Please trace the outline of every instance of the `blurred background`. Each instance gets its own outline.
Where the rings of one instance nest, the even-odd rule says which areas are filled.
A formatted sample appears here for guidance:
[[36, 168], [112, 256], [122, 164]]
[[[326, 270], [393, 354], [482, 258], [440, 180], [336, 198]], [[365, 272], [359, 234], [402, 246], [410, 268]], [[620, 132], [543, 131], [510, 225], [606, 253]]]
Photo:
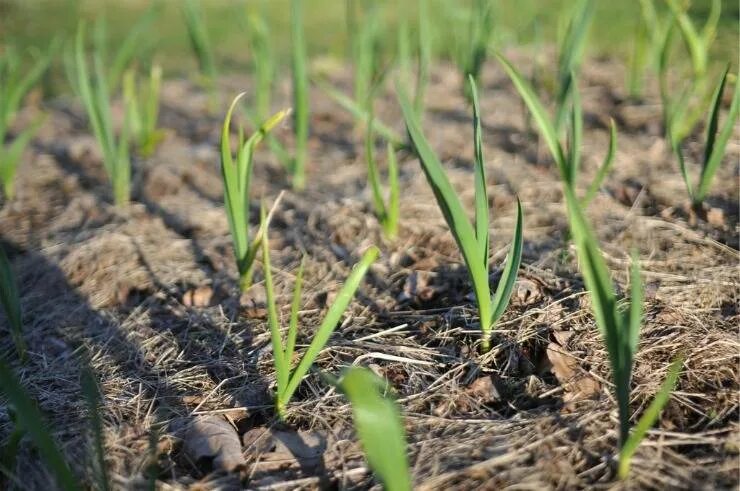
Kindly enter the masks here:
[[[28, 47], [45, 48], [54, 37], [68, 38], [73, 36], [79, 19], [107, 18], [109, 40], [114, 44], [124, 38], [129, 29], [154, 2], [139, 0], [117, 1], [85, 0], [0, 0], [0, 45], [12, 44], [22, 49]], [[250, 55], [245, 36], [248, 13], [257, 11], [266, 20], [279, 65], [288, 65], [289, 31], [289, 0], [203, 0], [201, 5], [217, 64], [225, 72], [242, 70]], [[416, 11], [417, 2], [402, 2], [391, 0], [358, 1], [346, 0], [310, 0], [305, 3], [305, 23], [309, 53], [312, 57], [326, 55], [338, 58], [347, 56], [348, 26], [352, 23], [347, 6], [354, 4], [364, 9], [369, 5], [379, 5], [384, 31], [394, 33], [399, 23], [406, 22], [413, 28], [418, 18]], [[493, 44], [498, 47], [554, 45], [564, 28], [572, 2], [565, 0], [510, 0], [495, 2]], [[598, 1], [588, 41], [587, 56], [616, 56], [628, 63], [642, 22], [639, 0]], [[160, 0], [158, 7], [161, 11], [156, 21], [147, 31], [149, 45], [156, 46], [157, 58], [168, 74], [185, 74], [195, 69], [196, 63], [190, 48], [180, 0]], [[466, 28], [472, 0], [429, 0], [429, 17], [434, 26], [433, 53], [438, 57], [451, 58], [456, 35]], [[737, 60], [739, 1], [723, 0], [717, 38], [711, 48], [714, 60]], [[689, 12], [695, 22], [702, 26], [709, 13], [712, 0], [692, 0]], [[382, 40], [381, 48], [389, 58], [395, 51], [396, 40], [389, 37]], [[657, 10], [668, 11], [664, 1], [656, 1]]]

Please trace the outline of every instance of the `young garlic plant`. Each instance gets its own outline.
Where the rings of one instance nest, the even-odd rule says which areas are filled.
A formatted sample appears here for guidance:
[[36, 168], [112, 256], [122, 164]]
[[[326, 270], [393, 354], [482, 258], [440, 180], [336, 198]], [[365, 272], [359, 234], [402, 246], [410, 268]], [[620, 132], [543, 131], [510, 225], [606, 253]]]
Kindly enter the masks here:
[[618, 477], [623, 480], [628, 477], [632, 457], [649, 429], [654, 425], [675, 387], [683, 362], [680, 356], [672, 363], [661, 387], [632, 430], [630, 405], [631, 382], [643, 313], [644, 292], [637, 259], [633, 257], [631, 270], [629, 307], [626, 311], [620, 308], [612, 280], [597, 241], [583, 212], [582, 207], [569, 184], [563, 183], [571, 232], [577, 252], [586, 287], [591, 295], [592, 307], [599, 331], [606, 346], [612, 371], [615, 395], [617, 400], [619, 421], [618, 460]]
[[104, 166], [112, 185], [114, 203], [122, 208], [128, 204], [130, 197], [131, 163], [129, 149], [130, 129], [126, 117], [119, 137], [114, 133], [111, 111], [111, 98], [103, 50], [98, 47], [93, 52], [93, 71], [91, 76], [85, 50], [85, 23], [80, 23], [76, 34], [74, 66], [72, 82], [79, 94], [87, 114], [90, 126], [102, 152]]
[[362, 21], [359, 25], [356, 40], [356, 49], [354, 67], [354, 99], [366, 113], [372, 113], [372, 93], [376, 84], [376, 78], [379, 72], [378, 61], [378, 43], [380, 34], [378, 6], [369, 4]]
[[334, 383], [349, 400], [352, 407], [354, 426], [363, 448], [368, 463], [387, 491], [410, 491], [412, 488], [406, 448], [405, 434], [398, 406], [395, 401], [386, 395], [388, 383], [366, 368], [351, 367]]
[[198, 0], [184, 0], [181, 4], [189, 41], [198, 63], [202, 83], [212, 94], [215, 90], [215, 83], [217, 76], [217, 72], [215, 60], [204, 17]]
[[[273, 43], [270, 37], [270, 30], [264, 15], [249, 9], [243, 19], [251, 56], [251, 67], [254, 79], [255, 89], [253, 101], [254, 111], [244, 107], [243, 112], [249, 122], [255, 127], [270, 116], [272, 101], [273, 81], [277, 72]], [[279, 140], [269, 133], [266, 136], [267, 143], [272, 153], [289, 173], [293, 163], [293, 158]]]
[[10, 140], [6, 142], [17, 112], [26, 96], [38, 82], [47, 70], [52, 58], [56, 51], [57, 43], [53, 41], [46, 52], [35, 59], [27, 70], [23, 70], [19, 53], [13, 47], [6, 47], [0, 54], [0, 183], [6, 200], [12, 200], [15, 195], [15, 178], [21, 158], [23, 152], [37, 132], [44, 118], [39, 118], [29, 126], [14, 134]]
[[268, 25], [263, 16], [251, 11], [246, 15], [246, 30], [248, 42], [251, 52], [251, 63], [255, 81], [255, 92], [254, 103], [257, 120], [265, 120], [269, 115], [272, 103], [273, 81], [277, 72], [275, 58]]
[[277, 381], [277, 388], [275, 396], [275, 405], [278, 416], [284, 421], [286, 414], [286, 408], [296, 390], [318, 356], [328, 342], [370, 266], [379, 257], [379, 249], [373, 246], [365, 252], [359, 263], [355, 266], [331, 305], [313, 337], [308, 347], [295, 368], [293, 366], [293, 360], [296, 349], [304, 261], [302, 260], [297, 273], [295, 282], [287, 335], [284, 341], [281, 332], [277, 306], [274, 291], [269, 251], [269, 243], [267, 229], [267, 221], [263, 209], [261, 226], [264, 231], [264, 238], [261, 245], [268, 313], [268, 323], [270, 328], [274, 362]]
[[29, 396], [15, 373], [4, 361], [0, 359], [0, 392], [5, 398], [9, 407], [12, 411], [14, 422], [14, 430], [7, 444], [2, 450], [4, 467], [14, 460], [21, 440], [25, 435], [32, 442], [41, 458], [56, 479], [57, 486], [64, 491], [76, 491], [83, 489], [72, 472], [62, 453], [50, 433], [37, 403]]
[[[676, 0], [666, 0], [673, 18], [660, 50], [658, 67], [659, 84], [663, 109], [664, 127], [668, 141], [673, 147], [675, 142], [680, 142], [690, 135], [706, 110], [713, 92], [708, 84], [709, 50], [716, 36], [717, 28], [721, 13], [721, 0], [712, 0], [710, 11], [706, 22], [700, 31], [692, 22], [684, 5]], [[688, 52], [691, 63], [692, 72], [687, 83], [678, 89], [669, 83], [670, 59], [673, 35], [676, 28], [680, 33]]]
[[[567, 146], [561, 144], [555, 122], [548, 115], [542, 103], [531, 86], [509, 61], [500, 54], [495, 55], [510, 78], [536, 122], [558, 169], [562, 181], [572, 188], [576, 185], [580, 171], [581, 159], [582, 126], [583, 122], [579, 95], [575, 85], [571, 90], [571, 117], [569, 129]], [[586, 207], [597, 193], [601, 186], [613, 163], [616, 151], [617, 139], [616, 125], [612, 119], [610, 127], [610, 139], [607, 153], [594, 178], [580, 201], [581, 205]]]
[[[612, 280], [594, 235], [583, 211], [585, 207], [584, 198], [577, 198], [575, 191], [575, 177], [577, 173], [577, 158], [573, 158], [573, 151], [565, 153], [560, 145], [556, 128], [529, 85], [509, 62], [499, 55], [499, 59], [528, 107], [546, 142], [561, 174], [571, 234], [578, 255], [580, 267], [587, 290], [591, 293], [592, 304], [597, 326], [606, 346], [612, 370], [619, 415], [619, 476], [624, 479], [628, 476], [631, 459], [642, 439], [657, 419], [675, 385], [682, 362], [680, 358], [672, 364], [663, 385], [632, 431], [629, 404], [632, 373], [643, 314], [643, 289], [638, 266], [635, 258], [631, 269], [630, 304], [627, 312], [620, 308]], [[578, 113], [578, 103], [576, 99], [574, 114]]]
[[230, 131], [232, 116], [237, 103], [246, 93], [240, 93], [233, 100], [224, 119], [222, 130], [220, 151], [221, 155], [221, 168], [224, 187], [224, 200], [239, 276], [239, 287], [241, 291], [246, 291], [251, 285], [255, 259], [258, 253], [264, 231], [260, 228], [251, 242], [248, 235], [249, 219], [249, 191], [252, 175], [254, 151], [256, 147], [272, 129], [280, 123], [288, 114], [289, 110], [280, 111], [267, 120], [245, 141], [243, 137], [243, 130], [240, 131], [240, 137], [236, 155], [232, 155], [230, 139]]
[[308, 59], [303, 20], [303, 0], [291, 0], [290, 28], [291, 32], [291, 56], [293, 99], [293, 123], [295, 144], [294, 153], [290, 169], [293, 189], [302, 189], [305, 185], [305, 169], [307, 157], [309, 130], [309, 96]]
[[576, 5], [570, 18], [562, 41], [559, 46], [557, 79], [558, 81], [555, 102], [556, 107], [555, 126], [559, 133], [568, 116], [569, 102], [576, 87], [578, 73], [579, 73], [587, 36], [594, 10], [593, 0], [580, 0]]
[[403, 22], [399, 25], [397, 37], [397, 56], [401, 82], [409, 86], [414, 85], [414, 106], [418, 119], [423, 120], [425, 96], [428, 83], [431, 63], [433, 39], [432, 32], [432, 25], [429, 15], [428, 0], [419, 0], [418, 7], [418, 38], [416, 48], [417, 54], [415, 76], [414, 82], [414, 71], [412, 67], [412, 46], [409, 26], [408, 22]]
[[472, 0], [473, 5], [469, 13], [467, 32], [467, 41], [458, 54], [458, 62], [463, 78], [463, 93], [468, 101], [472, 103], [472, 95], [468, 81], [471, 76], [477, 84], [480, 80], [480, 76], [483, 65], [488, 55], [490, 45], [494, 31], [494, 14], [491, 0]]
[[740, 108], [740, 72], [736, 77], [735, 86], [729, 110], [723, 125], [720, 129], [719, 119], [723, 95], [728, 78], [729, 64], [723, 74], [713, 94], [711, 109], [707, 117], [705, 144], [702, 165], [697, 186], [692, 185], [692, 181], [687, 168], [681, 147], [682, 142], [676, 140], [672, 141], [673, 150], [677, 157], [680, 171], [686, 186], [688, 194], [694, 208], [698, 210], [708, 194], [711, 184], [724, 156], [727, 144], [732, 135], [734, 126], [737, 121]]
[[26, 356], [26, 347], [23, 335], [22, 312], [20, 298], [15, 276], [10, 263], [6, 254], [4, 248], [0, 247], [0, 302], [6, 315], [7, 321], [17, 354], [21, 360], [25, 360]]
[[142, 156], [150, 156], [164, 137], [164, 132], [157, 127], [159, 111], [159, 101], [161, 88], [162, 70], [159, 65], [151, 65], [148, 83], [138, 84], [135, 69], [130, 69], [124, 74], [123, 83], [123, 97], [127, 122], [132, 141]]
[[383, 197], [383, 187], [381, 183], [380, 171], [374, 154], [375, 142], [375, 136], [372, 124], [368, 124], [366, 129], [365, 146], [365, 154], [368, 173], [368, 180], [370, 184], [372, 195], [372, 201], [376, 216], [381, 224], [385, 237], [391, 240], [397, 236], [400, 211], [400, 194], [398, 178], [398, 166], [395, 151], [391, 142], [387, 143], [388, 190], [388, 200]]
[[475, 153], [475, 218], [472, 225], [438, 158], [424, 136], [419, 122], [403, 87], [397, 84], [397, 92], [407, 129], [426, 177], [462, 254], [472, 282], [478, 307], [482, 334], [481, 350], [485, 352], [489, 351], [492, 331], [508, 305], [521, 261], [523, 235], [522, 234], [522, 211], [520, 203], [517, 199], [517, 217], [512, 245], [498, 288], [492, 298], [489, 281], [489, 215], [482, 147], [482, 137], [477, 90], [472, 74], [469, 79], [473, 108], [474, 143]]
[[668, 11], [664, 15], [660, 14], [655, 4], [655, 0], [640, 0], [640, 15], [637, 19], [636, 30], [628, 74], [629, 95], [636, 98], [642, 95], [645, 74], [650, 70], [659, 73], [661, 53], [673, 27], [674, 20], [672, 14]]

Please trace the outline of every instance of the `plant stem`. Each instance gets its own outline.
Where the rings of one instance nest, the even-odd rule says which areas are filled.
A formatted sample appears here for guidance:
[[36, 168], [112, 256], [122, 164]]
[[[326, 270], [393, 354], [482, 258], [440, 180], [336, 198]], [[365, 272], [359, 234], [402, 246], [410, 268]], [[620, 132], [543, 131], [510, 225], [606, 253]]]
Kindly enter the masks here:
[[483, 336], [482, 337], [481, 346], [480, 350], [482, 354], [488, 353], [490, 351], [491, 347], [491, 341], [490, 343], [491, 334], [490, 329], [488, 332], [484, 332]]

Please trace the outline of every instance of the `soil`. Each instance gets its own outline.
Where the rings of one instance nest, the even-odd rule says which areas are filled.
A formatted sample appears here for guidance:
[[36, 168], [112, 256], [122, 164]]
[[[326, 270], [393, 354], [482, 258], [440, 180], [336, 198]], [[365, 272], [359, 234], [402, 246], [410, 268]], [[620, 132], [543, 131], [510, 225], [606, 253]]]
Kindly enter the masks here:
[[[493, 61], [487, 65], [480, 88], [491, 219], [492, 283], [497, 283], [513, 232], [517, 195], [524, 208], [524, 254], [513, 299], [494, 335], [492, 351], [479, 356], [477, 314], [463, 263], [416, 159], [401, 152], [401, 228], [398, 240], [386, 241], [372, 212], [360, 136], [351, 117], [317, 88], [313, 88], [307, 188], [301, 192], [287, 190], [271, 224], [270, 240], [279, 305], [289, 308], [294, 276], [303, 253], [307, 254], [299, 339], [304, 347], [336, 291], [366, 247], [378, 243], [383, 251], [316, 364], [319, 370], [335, 374], [351, 364], [365, 365], [387, 378], [404, 412], [413, 480], [417, 489], [738, 489], [738, 467], [738, 297], [738, 132], [730, 143], [704, 213], [689, 213], [681, 175], [661, 136], [659, 100], [653, 86], [639, 102], [624, 96], [624, 68], [615, 61], [596, 59], [585, 64], [581, 91], [585, 109], [583, 181], [584, 191], [606, 152], [610, 116], [619, 124], [619, 141], [614, 168], [588, 211], [617, 284], [625, 290], [631, 249], [638, 253], [647, 291], [646, 312], [634, 374], [632, 410], [638, 413], [649, 403], [678, 353], [686, 359], [674, 396], [635, 456], [629, 483], [616, 480], [615, 451], [618, 424], [607, 355], [593, 318], [568, 234], [560, 183], [512, 85]], [[151, 158], [135, 158], [132, 204], [124, 211], [114, 207], [96, 146], [77, 101], [63, 98], [25, 108], [22, 118], [46, 111], [47, 121], [25, 156], [18, 175], [16, 199], [0, 210], [0, 236], [18, 277], [30, 358], [13, 366], [48, 419], [53, 435], [77, 474], [92, 483], [87, 414], [80, 392], [81, 360], [87, 359], [101, 382], [107, 461], [115, 489], [144, 489], [152, 478], [160, 489], [288, 489], [377, 488], [353, 432], [349, 403], [312, 372], [299, 387], [285, 424], [276, 422], [270, 394], [275, 382], [259, 266], [256, 286], [240, 297], [220, 182], [218, 147], [222, 111], [209, 111], [209, 98], [191, 82], [173, 79], [164, 85], [160, 124], [168, 134]], [[450, 64], [434, 67], [423, 126], [467, 208], [473, 210], [471, 113], [461, 96], [459, 75]], [[193, 420], [225, 417], [241, 438], [244, 463], [227, 472], [219, 469], [220, 460], [193, 459], [186, 449]], [[265, 146], [256, 157], [251, 223], [257, 223], [260, 198], [269, 203], [289, 185], [286, 173]], [[23, 444], [13, 473], [27, 489], [50, 489], [53, 480], [28, 442]], [[403, 135], [399, 110], [390, 83], [377, 105], [377, 116]], [[220, 80], [221, 107], [239, 90], [251, 90], [248, 77]], [[307, 436], [322, 443], [309, 458], [284, 441], [286, 434]], [[703, 136], [698, 130], [686, 147], [687, 161], [698, 162]], [[351, 72], [341, 68], [330, 74], [333, 85], [349, 88]], [[6, 410], [0, 411], [0, 439], [5, 440], [12, 427]], [[275, 105], [289, 104], [289, 87], [281, 81]], [[284, 126], [275, 135], [291, 149], [290, 127]], [[1, 336], [0, 350], [11, 357], [10, 336]], [[511, 54], [527, 73], [527, 56]]]

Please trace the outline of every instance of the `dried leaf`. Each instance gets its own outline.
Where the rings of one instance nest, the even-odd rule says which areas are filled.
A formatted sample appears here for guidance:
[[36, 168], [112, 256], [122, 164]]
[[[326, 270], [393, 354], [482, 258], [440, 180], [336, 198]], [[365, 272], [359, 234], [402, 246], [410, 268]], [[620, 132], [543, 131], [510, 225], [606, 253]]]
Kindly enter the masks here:
[[206, 307], [210, 306], [213, 295], [213, 288], [206, 286], [200, 286], [198, 287], [187, 291], [183, 296], [182, 302], [185, 306], [192, 307]]
[[493, 382], [491, 376], [484, 376], [478, 378], [469, 385], [465, 390], [467, 395], [484, 403], [491, 403], [500, 400], [500, 395]]
[[552, 333], [555, 340], [561, 347], [567, 346], [568, 341], [571, 337], [573, 335], [573, 331], [556, 330]]
[[426, 271], [412, 271], [407, 277], [404, 283], [403, 290], [399, 295], [397, 300], [400, 302], [415, 301], [428, 302], [443, 292], [447, 288], [443, 285], [432, 285], [430, 281], [431, 275]]
[[568, 411], [572, 409], [575, 402], [592, 397], [598, 394], [600, 390], [600, 383], [592, 377], [584, 372], [579, 367], [578, 360], [569, 353], [560, 345], [556, 343], [550, 343], [546, 350], [548, 359], [552, 366], [551, 370], [559, 382], [562, 386], [565, 393], [563, 400], [565, 404], [564, 410]]
[[552, 366], [552, 372], [560, 383], [562, 385], [567, 384], [576, 375], [578, 366], [578, 361], [572, 356], [561, 346], [555, 343], [550, 343], [547, 347], [547, 356]]
[[525, 306], [533, 304], [541, 300], [544, 295], [541, 286], [536, 282], [530, 279], [520, 277], [516, 281], [512, 298], [512, 304], [515, 305]]
[[240, 439], [234, 427], [221, 416], [204, 416], [196, 419], [190, 426], [184, 438], [184, 451], [192, 460], [200, 465], [205, 464], [210, 460], [212, 469], [232, 472], [244, 467], [246, 463], [242, 451]]
[[725, 215], [723, 209], [714, 207], [708, 210], [706, 215], [707, 221], [710, 225], [720, 228], [725, 228], [726, 222]]

